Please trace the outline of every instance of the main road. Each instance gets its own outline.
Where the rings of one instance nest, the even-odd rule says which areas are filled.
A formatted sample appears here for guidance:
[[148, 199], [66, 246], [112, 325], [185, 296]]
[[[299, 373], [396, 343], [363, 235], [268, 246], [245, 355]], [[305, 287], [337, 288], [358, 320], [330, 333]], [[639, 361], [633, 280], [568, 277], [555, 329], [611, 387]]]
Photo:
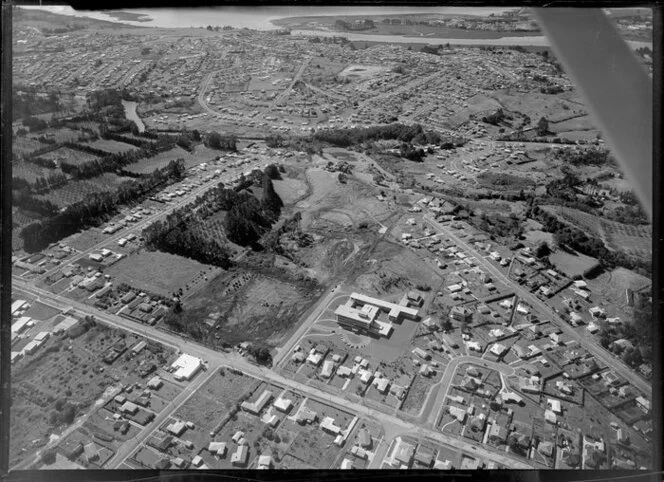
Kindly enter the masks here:
[[652, 391], [651, 385], [640, 377], [632, 370], [603, 348], [580, 336], [547, 305], [531, 293], [512, 281], [485, 258], [473, 247], [454, 234], [450, 229], [435, 220], [434, 214], [430, 212], [423, 216], [424, 220], [450, 238], [468, 253], [474, 255], [479, 263], [497, 279], [513, 290], [518, 296], [543, 312], [565, 332], [602, 363], [612, 368], [621, 376], [643, 392], [649, 395]]
[[[139, 324], [116, 315], [105, 313], [97, 309], [29, 285], [24, 279], [14, 283], [14, 289], [19, 292], [28, 293], [38, 297], [40, 301], [60, 309], [72, 308], [81, 314], [94, 316], [99, 322], [132, 332], [161, 343], [174, 347], [208, 362], [210, 367], [228, 366], [250, 376], [269, 381], [303, 394], [324, 403], [333, 404], [353, 413], [376, 420], [385, 425], [401, 426], [405, 430], [446, 445], [450, 445], [511, 468], [528, 469], [533, 467], [523, 461], [512, 457], [508, 454], [493, 452], [482, 446], [405, 421], [397, 417], [351, 401], [347, 399], [285, 377], [270, 370], [252, 363], [235, 353], [227, 353], [219, 352], [173, 334], [159, 330], [153, 327]], [[144, 431], [143, 436], [123, 447], [122, 452], [131, 453], [139, 444], [136, 440], [143, 440], [155, 429], [151, 423]], [[181, 404], [190, 393], [188, 392], [175, 402]], [[115, 463], [119, 465], [121, 457], [115, 457]], [[194, 386], [202, 384], [204, 380], [197, 380]]]

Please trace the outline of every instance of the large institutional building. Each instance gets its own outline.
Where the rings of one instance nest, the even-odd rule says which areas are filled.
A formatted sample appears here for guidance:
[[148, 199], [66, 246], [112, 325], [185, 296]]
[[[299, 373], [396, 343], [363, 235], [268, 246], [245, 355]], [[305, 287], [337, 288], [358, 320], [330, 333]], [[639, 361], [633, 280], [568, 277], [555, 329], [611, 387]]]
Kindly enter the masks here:
[[[361, 333], [371, 333], [382, 336], [388, 336], [391, 332], [393, 322], [400, 323], [404, 318], [415, 320], [419, 317], [417, 309], [381, 300], [360, 294], [356, 293], [352, 293], [347, 303], [338, 307], [335, 311], [336, 319], [340, 326], [353, 331]], [[388, 318], [389, 322], [384, 322], [377, 319], [381, 311], [388, 313]]]

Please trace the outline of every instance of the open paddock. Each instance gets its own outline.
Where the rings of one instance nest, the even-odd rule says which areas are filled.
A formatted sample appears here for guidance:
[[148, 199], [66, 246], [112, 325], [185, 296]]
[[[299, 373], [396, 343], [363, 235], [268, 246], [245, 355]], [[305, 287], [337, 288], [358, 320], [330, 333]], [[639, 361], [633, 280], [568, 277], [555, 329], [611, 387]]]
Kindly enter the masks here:
[[99, 139], [87, 143], [86, 145], [112, 154], [126, 152], [137, 149], [137, 147], [130, 144], [125, 143], [109, 139]]
[[184, 159], [186, 168], [195, 165], [203, 161], [196, 161], [196, 158], [192, 154], [178, 146], [160, 153], [155, 156], [141, 160], [136, 163], [127, 166], [124, 168], [128, 171], [139, 174], [150, 174], [156, 169], [166, 166], [170, 161], [180, 159], [180, 158]]
[[152, 252], [142, 251], [124, 258], [104, 271], [119, 282], [123, 282], [135, 287], [166, 296], [186, 286], [191, 280], [202, 275], [211, 277], [221, 270], [215, 267], [209, 266], [187, 258], [157, 251]]

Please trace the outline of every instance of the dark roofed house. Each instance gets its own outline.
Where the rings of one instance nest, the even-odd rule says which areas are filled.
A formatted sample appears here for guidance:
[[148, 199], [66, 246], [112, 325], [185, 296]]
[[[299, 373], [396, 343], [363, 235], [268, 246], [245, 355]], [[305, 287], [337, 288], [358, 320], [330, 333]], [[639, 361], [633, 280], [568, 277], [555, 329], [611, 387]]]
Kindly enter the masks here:
[[414, 458], [417, 464], [421, 465], [427, 468], [432, 467], [434, 460], [434, 451], [431, 449], [420, 445], [415, 452]]

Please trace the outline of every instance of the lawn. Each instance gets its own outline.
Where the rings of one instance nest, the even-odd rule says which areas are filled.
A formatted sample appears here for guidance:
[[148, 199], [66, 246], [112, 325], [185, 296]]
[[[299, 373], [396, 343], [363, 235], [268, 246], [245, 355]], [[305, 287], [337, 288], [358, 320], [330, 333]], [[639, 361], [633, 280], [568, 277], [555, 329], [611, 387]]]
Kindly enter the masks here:
[[560, 271], [568, 277], [572, 278], [578, 275], [582, 275], [598, 265], [597, 259], [578, 253], [573, 254], [560, 250], [556, 250], [549, 256], [549, 260], [554, 267], [556, 269]]
[[174, 292], [184, 287], [197, 276], [212, 276], [218, 269], [187, 258], [157, 251], [153, 252], [147, 251], [142, 251], [124, 258], [104, 271], [113, 277], [119, 283], [123, 282], [140, 289], [144, 289], [151, 292], [165, 296], [169, 296]]
[[34, 301], [28, 310], [23, 314], [36, 320], [43, 321], [53, 317], [60, 313], [60, 310], [44, 304], [38, 301]]

